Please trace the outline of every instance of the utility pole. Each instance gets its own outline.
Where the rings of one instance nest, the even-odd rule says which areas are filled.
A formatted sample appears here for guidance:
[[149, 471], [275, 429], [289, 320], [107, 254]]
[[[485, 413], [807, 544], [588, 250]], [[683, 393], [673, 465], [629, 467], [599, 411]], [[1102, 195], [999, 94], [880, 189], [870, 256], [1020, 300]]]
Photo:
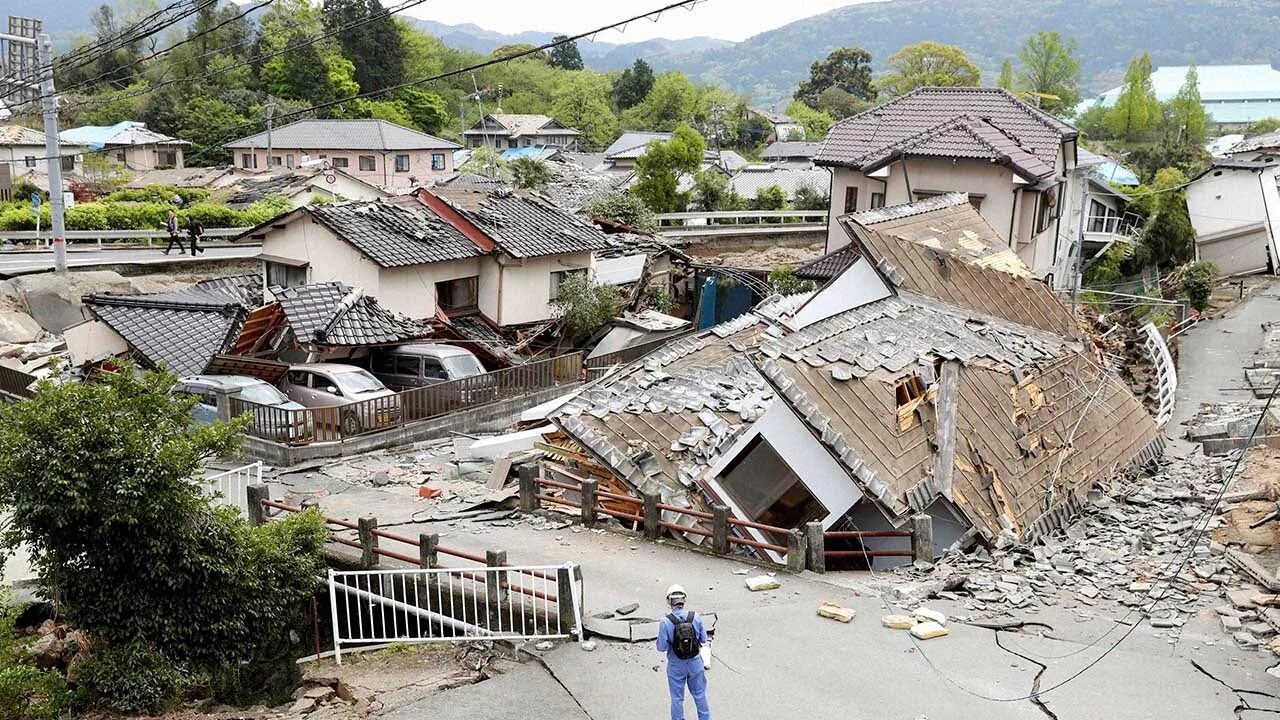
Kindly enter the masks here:
[[268, 102], [266, 108], [267, 143], [266, 164], [266, 168], [269, 172], [272, 167], [272, 161], [273, 147], [272, 138], [274, 111], [276, 106], [274, 95], [268, 94]]
[[1089, 197], [1088, 184], [1088, 170], [1084, 173], [1080, 174], [1081, 190], [1080, 219], [1076, 241], [1073, 245], [1075, 254], [1074, 263], [1071, 263], [1073, 273], [1071, 291], [1071, 310], [1073, 317], [1076, 310], [1076, 302], [1081, 283], [1084, 235], [1087, 225]]
[[41, 75], [41, 86], [49, 190], [51, 215], [51, 240], [53, 245], [55, 272], [67, 273], [65, 237], [64, 204], [57, 109], [53, 70], [53, 57], [49, 35], [43, 32], [39, 36], [39, 61], [43, 69]]

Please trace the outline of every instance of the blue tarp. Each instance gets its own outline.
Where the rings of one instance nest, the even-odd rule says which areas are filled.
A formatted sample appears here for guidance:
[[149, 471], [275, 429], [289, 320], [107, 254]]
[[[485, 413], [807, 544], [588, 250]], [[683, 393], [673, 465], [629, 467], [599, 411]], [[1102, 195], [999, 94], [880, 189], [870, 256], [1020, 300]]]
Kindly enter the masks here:
[[144, 124], [136, 121], [123, 121], [110, 126], [83, 126], [62, 131], [58, 134], [62, 142], [86, 145], [93, 150], [101, 149], [116, 136], [129, 128]]
[[531, 157], [534, 159], [540, 159], [546, 149], [542, 147], [522, 147], [520, 148], [510, 148], [502, 152], [500, 157], [504, 160], [509, 161], [522, 157]]
[[1133, 187], [1140, 184], [1140, 180], [1134, 172], [1112, 161], [1108, 160], [1095, 167], [1094, 174], [1098, 177], [1109, 184], [1115, 186]]

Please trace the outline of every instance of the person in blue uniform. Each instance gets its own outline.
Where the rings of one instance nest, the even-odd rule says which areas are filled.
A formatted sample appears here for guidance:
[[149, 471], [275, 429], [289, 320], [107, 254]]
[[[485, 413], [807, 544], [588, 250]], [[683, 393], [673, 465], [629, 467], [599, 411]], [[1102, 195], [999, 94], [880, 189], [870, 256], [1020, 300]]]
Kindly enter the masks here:
[[701, 618], [685, 609], [686, 593], [680, 585], [673, 585], [668, 590], [666, 598], [672, 612], [661, 620], [657, 641], [657, 650], [667, 654], [667, 671], [670, 699], [671, 720], [684, 720], [684, 698], [686, 685], [693, 698], [699, 720], [710, 720], [711, 716], [706, 693], [706, 674], [701, 650], [709, 641]]

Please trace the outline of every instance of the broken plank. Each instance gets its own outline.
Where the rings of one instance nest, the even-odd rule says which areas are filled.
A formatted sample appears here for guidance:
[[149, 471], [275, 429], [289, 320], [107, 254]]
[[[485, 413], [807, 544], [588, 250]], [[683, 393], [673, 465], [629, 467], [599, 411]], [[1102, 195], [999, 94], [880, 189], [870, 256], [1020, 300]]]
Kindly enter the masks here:
[[486, 487], [491, 490], [497, 490], [504, 487], [507, 481], [512, 466], [513, 460], [512, 456], [508, 455], [498, 458], [495, 462], [488, 481]]

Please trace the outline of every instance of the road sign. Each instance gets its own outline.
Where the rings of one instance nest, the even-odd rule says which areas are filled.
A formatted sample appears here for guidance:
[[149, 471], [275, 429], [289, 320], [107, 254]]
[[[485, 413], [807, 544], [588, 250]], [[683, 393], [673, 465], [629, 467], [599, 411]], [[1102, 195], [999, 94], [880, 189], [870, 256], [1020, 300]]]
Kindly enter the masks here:
[[42, 199], [39, 193], [33, 192], [30, 196], [33, 213], [38, 216], [40, 212], [40, 208], [42, 203]]

